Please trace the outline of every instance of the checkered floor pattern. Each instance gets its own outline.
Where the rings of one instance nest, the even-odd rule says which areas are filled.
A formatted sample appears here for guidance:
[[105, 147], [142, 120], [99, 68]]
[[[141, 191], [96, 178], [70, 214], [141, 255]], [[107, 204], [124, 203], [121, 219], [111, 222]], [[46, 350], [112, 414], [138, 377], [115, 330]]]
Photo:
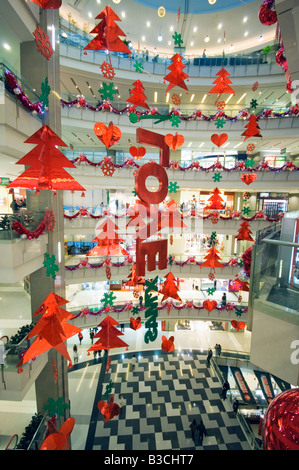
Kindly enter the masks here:
[[[112, 356], [110, 372], [105, 373], [101, 393], [96, 396], [93, 420], [93, 432], [89, 433], [89, 447], [93, 450], [227, 450], [248, 450], [249, 446], [237, 419], [233, 417], [232, 408], [228, 398], [224, 402], [220, 397], [221, 385], [211, 366], [207, 368], [205, 355], [192, 351], [191, 355], [175, 352], [167, 354], [162, 351], [158, 355], [149, 351], [139, 357], [134, 371], [132, 367], [130, 355], [126, 355], [124, 359], [120, 356]], [[96, 402], [103, 398], [106, 386], [110, 380], [114, 383], [112, 391], [117, 404], [119, 394], [122, 394], [126, 402], [121, 414], [105, 423], [101, 413], [97, 410]], [[192, 440], [190, 425], [194, 417], [198, 423], [200, 416], [208, 432], [201, 444], [196, 435]]]

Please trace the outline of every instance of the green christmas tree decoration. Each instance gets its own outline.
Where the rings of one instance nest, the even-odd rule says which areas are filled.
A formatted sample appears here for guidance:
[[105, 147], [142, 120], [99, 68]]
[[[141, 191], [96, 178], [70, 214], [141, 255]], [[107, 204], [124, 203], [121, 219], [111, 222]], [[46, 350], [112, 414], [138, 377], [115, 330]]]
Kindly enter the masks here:
[[214, 173], [213, 178], [214, 182], [220, 182], [220, 180], [222, 177], [221, 173]]
[[176, 182], [170, 182], [168, 187], [169, 193], [177, 193], [177, 191], [179, 188], [178, 183]]
[[168, 262], [171, 267], [172, 265], [174, 260], [172, 256], [173, 255], [169, 255]]
[[42, 109], [44, 110], [49, 107], [49, 97], [48, 99], [51, 89], [51, 88], [48, 83], [48, 77], [46, 77], [45, 82], [42, 82], [41, 85], [41, 91], [40, 100], [42, 103]]
[[183, 44], [183, 40], [182, 39], [181, 34], [180, 34], [176, 32], [175, 32], [172, 37], [174, 40], [174, 45], [179, 47]]
[[70, 405], [65, 403], [64, 401], [64, 397], [59, 397], [56, 401], [52, 398], [48, 398], [48, 404], [43, 407], [44, 410], [47, 411], [50, 417], [54, 417], [56, 414], [60, 416], [64, 416], [64, 411], [69, 408]]
[[55, 263], [56, 259], [55, 255], [50, 256], [47, 252], [45, 255], [45, 259], [46, 258], [43, 263], [44, 267], [46, 267], [46, 274], [49, 278], [50, 276], [54, 279], [56, 279], [56, 272], [60, 271], [59, 270], [59, 266]]
[[113, 82], [112, 82], [108, 84], [104, 82], [102, 83], [103, 87], [104, 88], [98, 90], [104, 100], [108, 100], [113, 101], [114, 99], [114, 95], [118, 93], [118, 92], [114, 87], [114, 86]]
[[101, 298], [101, 303], [102, 303], [104, 307], [111, 306], [113, 306], [113, 302], [118, 298], [115, 296], [114, 296], [113, 292], [108, 292], [110, 293], [105, 293], [102, 299]]

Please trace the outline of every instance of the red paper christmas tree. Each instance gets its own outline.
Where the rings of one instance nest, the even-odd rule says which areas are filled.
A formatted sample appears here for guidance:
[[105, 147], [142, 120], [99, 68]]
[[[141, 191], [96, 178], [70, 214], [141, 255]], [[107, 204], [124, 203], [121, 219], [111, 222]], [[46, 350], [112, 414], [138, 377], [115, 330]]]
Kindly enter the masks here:
[[184, 81], [184, 80], [189, 78], [188, 76], [183, 70], [186, 66], [184, 65], [182, 61], [183, 57], [179, 54], [177, 53], [171, 58], [172, 64], [166, 68], [172, 71], [167, 75], [164, 78], [164, 80], [169, 82], [169, 84], [166, 90], [166, 93], [170, 90], [176, 86], [178, 86], [188, 91], [188, 89]]
[[120, 243], [125, 241], [114, 231], [118, 230], [118, 226], [110, 219], [107, 219], [97, 228], [103, 231], [92, 240], [93, 243], [98, 243], [88, 254], [87, 256], [107, 256], [128, 255], [129, 253], [124, 249], [120, 245]]
[[244, 141], [251, 137], [258, 137], [262, 138], [262, 135], [261, 135], [259, 126], [257, 121], [257, 117], [253, 114], [252, 114], [249, 119], [248, 124], [245, 126], [246, 130], [240, 135], [245, 137], [244, 140]]
[[128, 280], [125, 284], [125, 285], [130, 286], [136, 286], [139, 284], [145, 284], [145, 281], [143, 277], [141, 276], [137, 276], [136, 273], [136, 264], [134, 264], [131, 269], [130, 272], [129, 276], [128, 277], [127, 276]]
[[179, 291], [179, 290], [176, 279], [172, 273], [170, 271], [165, 277], [166, 280], [163, 283], [159, 293], [164, 295], [163, 296], [162, 302], [166, 299], [170, 297], [181, 302], [183, 302], [182, 301], [177, 292]]
[[251, 237], [252, 233], [250, 230], [250, 225], [245, 219], [241, 224], [239, 230], [238, 229], [238, 234], [235, 238], [238, 240], [242, 240], [253, 241], [255, 240]]
[[215, 85], [212, 89], [208, 94], [208, 95], [212, 94], [216, 94], [220, 95], [226, 93], [230, 93], [235, 94], [235, 92], [231, 87], [232, 82], [228, 77], [230, 74], [223, 68], [216, 74], [217, 78], [213, 83]]
[[[18, 367], [39, 355], [53, 348], [54, 348], [69, 361], [69, 367], [72, 367], [72, 362], [64, 342], [69, 338], [79, 333], [82, 329], [66, 322], [76, 317], [75, 316], [60, 306], [68, 303], [68, 301], [54, 293], [50, 293], [43, 303], [39, 308], [34, 315], [35, 316], [43, 314], [42, 318], [35, 325], [26, 338], [29, 339], [37, 336], [37, 337], [27, 351], [26, 351], [18, 365]], [[18, 372], [22, 372], [21, 367]]]
[[179, 210], [177, 208], [177, 203], [173, 200], [172, 200], [166, 204], [166, 209], [162, 211], [161, 219], [160, 228], [167, 227], [171, 228], [178, 227], [186, 227], [186, 226], [183, 222], [183, 217]]
[[60, 8], [62, 4], [62, 0], [30, 0], [40, 6], [41, 8], [46, 9], [56, 9]]
[[207, 200], [211, 202], [210, 203], [207, 207], [206, 205], [206, 209], [213, 210], [220, 210], [224, 209], [224, 202], [221, 196], [221, 191], [216, 187], [212, 192], [212, 196]]
[[131, 51], [126, 45], [119, 37], [120, 36], [126, 37], [126, 35], [116, 23], [116, 21], [121, 21], [114, 11], [112, 10], [110, 6], [106, 6], [102, 11], [96, 18], [102, 20], [91, 32], [90, 34], [94, 34], [98, 35], [83, 49], [88, 50], [106, 50], [115, 52], [126, 53], [131, 57]]
[[88, 352], [95, 351], [103, 350], [107, 350], [115, 348], [128, 347], [128, 345], [118, 337], [124, 334], [118, 330], [115, 326], [120, 324], [118, 322], [108, 315], [98, 326], [102, 328], [94, 337], [94, 339], [98, 339], [95, 344], [92, 345], [88, 350]]
[[136, 80], [133, 84], [134, 89], [130, 90], [131, 97], [126, 100], [128, 104], [129, 103], [133, 104], [132, 110], [133, 109], [134, 110], [138, 106], [149, 109], [149, 107], [146, 102], [147, 97], [145, 96], [144, 89], [142, 82], [140, 80]]
[[219, 252], [213, 245], [207, 252], [205, 256], [205, 260], [207, 260], [199, 267], [206, 267], [217, 268], [215, 267], [222, 268], [223, 270], [224, 266], [220, 263], [221, 258], [218, 254]]
[[37, 145], [36, 146], [16, 163], [18, 164], [31, 166], [6, 187], [17, 187], [40, 190], [72, 190], [85, 191], [85, 188], [78, 183], [74, 178], [63, 169], [63, 167], [72, 168], [76, 168], [74, 164], [57, 148], [59, 146], [68, 147], [46, 124], [24, 142]]

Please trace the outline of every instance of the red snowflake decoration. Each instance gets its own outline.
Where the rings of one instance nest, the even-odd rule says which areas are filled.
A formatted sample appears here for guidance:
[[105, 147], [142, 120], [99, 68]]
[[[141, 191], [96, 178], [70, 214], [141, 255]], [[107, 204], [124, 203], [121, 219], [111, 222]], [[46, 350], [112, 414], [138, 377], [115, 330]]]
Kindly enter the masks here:
[[211, 215], [211, 221], [213, 224], [217, 224], [219, 220], [219, 214], [215, 212], [214, 211]]
[[214, 281], [215, 277], [215, 275], [211, 272], [208, 277], [210, 277], [208, 278], [212, 281]]
[[56, 221], [52, 210], [46, 210], [45, 213], [44, 217], [45, 227], [46, 230], [49, 231], [53, 232], [55, 225]]
[[253, 144], [248, 144], [247, 147], [247, 152], [249, 153], [253, 151], [254, 151], [255, 147], [255, 145]]
[[41, 29], [39, 25], [33, 33], [34, 38], [35, 36], [35, 41], [39, 52], [45, 57], [49, 60], [53, 54], [53, 51], [49, 37], [42, 29]]
[[171, 98], [173, 103], [174, 104], [178, 106], [181, 102], [180, 96], [178, 94], [174, 93]]
[[225, 101], [217, 101], [216, 106], [218, 110], [222, 110], [224, 109], [226, 105]]
[[110, 267], [106, 267], [106, 276], [109, 281], [111, 278], [111, 271]]
[[102, 72], [103, 76], [108, 79], [111, 80], [114, 78], [115, 74], [115, 73], [114, 69], [112, 65], [104, 61], [101, 65], [100, 67]]
[[112, 162], [110, 160], [106, 160], [102, 165], [101, 167], [102, 171], [105, 176], [113, 176], [115, 169]]

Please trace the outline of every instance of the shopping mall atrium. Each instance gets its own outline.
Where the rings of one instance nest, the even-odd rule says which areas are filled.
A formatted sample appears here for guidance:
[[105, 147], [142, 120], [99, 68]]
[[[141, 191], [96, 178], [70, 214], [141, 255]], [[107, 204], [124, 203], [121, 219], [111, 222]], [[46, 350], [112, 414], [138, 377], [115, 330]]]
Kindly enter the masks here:
[[0, 327], [0, 450], [111, 450], [121, 457], [122, 451], [173, 452], [208, 450], [299, 450], [299, 186], [299, 1], [293, 0], [0, 0], [0, 48], [1, 68], [0, 91]]

